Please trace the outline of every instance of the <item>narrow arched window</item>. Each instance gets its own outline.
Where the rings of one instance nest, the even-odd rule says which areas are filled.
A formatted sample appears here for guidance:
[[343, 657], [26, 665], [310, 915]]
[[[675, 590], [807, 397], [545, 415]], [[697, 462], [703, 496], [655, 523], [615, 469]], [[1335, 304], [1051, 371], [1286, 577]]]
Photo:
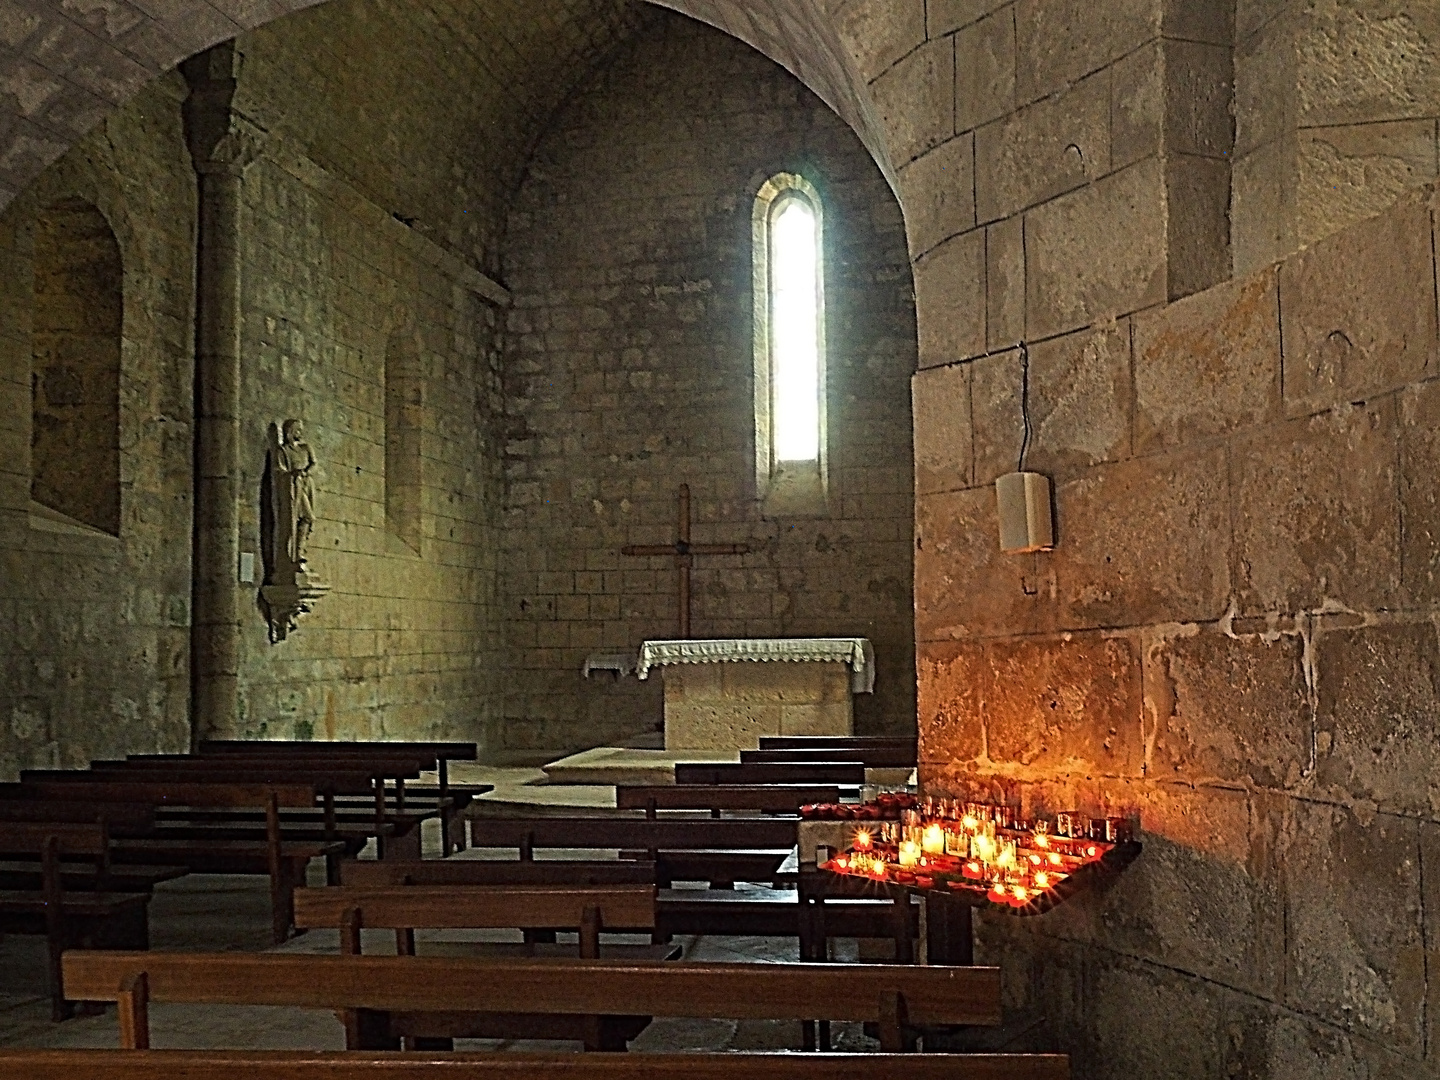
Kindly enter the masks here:
[[758, 194], [754, 210], [755, 384], [757, 485], [764, 500], [778, 500], [790, 510], [823, 510], [826, 483], [825, 326], [823, 207], [817, 190], [801, 176], [784, 172], [767, 181]]

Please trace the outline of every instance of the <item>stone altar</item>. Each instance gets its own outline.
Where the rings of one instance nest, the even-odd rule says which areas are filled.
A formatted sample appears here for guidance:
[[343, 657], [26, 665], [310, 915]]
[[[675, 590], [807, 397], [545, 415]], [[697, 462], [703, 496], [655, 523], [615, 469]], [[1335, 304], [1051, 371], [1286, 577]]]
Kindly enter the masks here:
[[849, 735], [853, 733], [853, 695], [874, 692], [874, 663], [871, 643], [863, 638], [658, 640], [642, 644], [637, 676], [645, 680], [656, 667], [664, 670], [665, 750], [755, 749], [761, 735]]

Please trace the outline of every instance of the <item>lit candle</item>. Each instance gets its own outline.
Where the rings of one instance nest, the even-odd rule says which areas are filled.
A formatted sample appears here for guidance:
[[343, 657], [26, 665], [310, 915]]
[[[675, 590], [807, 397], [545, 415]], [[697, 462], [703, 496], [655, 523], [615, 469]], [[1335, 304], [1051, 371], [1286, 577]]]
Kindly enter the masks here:
[[1044, 890], [1050, 888], [1050, 881], [1049, 874], [1044, 871], [1035, 873], [1033, 881], [1037, 889]]
[[919, 864], [922, 852], [921, 845], [908, 840], [901, 843], [899, 850], [899, 862], [901, 866], [912, 867]]
[[925, 827], [922, 834], [921, 845], [923, 852], [927, 854], [944, 854], [945, 848], [945, 834], [943, 826], [937, 823], [932, 823]]
[[858, 851], [870, 851], [873, 847], [873, 835], [868, 829], [860, 829], [855, 832], [854, 836], [853, 847]]

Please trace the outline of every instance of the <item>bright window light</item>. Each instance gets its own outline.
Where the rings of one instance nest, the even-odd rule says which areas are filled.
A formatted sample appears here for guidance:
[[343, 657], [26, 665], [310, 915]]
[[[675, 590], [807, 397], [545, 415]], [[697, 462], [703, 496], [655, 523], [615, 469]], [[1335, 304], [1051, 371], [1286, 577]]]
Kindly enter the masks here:
[[773, 400], [773, 433], [775, 458], [781, 462], [816, 461], [820, 451], [820, 386], [819, 270], [816, 214], [804, 199], [786, 198], [772, 214], [770, 242], [771, 289], [770, 328]]

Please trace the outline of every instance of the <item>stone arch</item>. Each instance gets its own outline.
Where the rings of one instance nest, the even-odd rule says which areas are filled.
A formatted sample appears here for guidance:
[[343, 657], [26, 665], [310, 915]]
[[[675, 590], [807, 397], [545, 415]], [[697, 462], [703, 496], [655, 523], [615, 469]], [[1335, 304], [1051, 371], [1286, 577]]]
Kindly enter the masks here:
[[40, 211], [35, 222], [33, 263], [31, 497], [35, 502], [115, 537], [120, 534], [120, 379], [123, 315], [123, 266], [119, 244], [105, 216], [90, 202], [75, 198], [51, 204]]
[[[106, 5], [79, 10], [58, 0], [39, 0], [5, 26], [6, 44], [53, 82], [47, 108], [31, 116], [13, 96], [0, 102], [0, 210], [50, 163], [71, 147], [107, 111], [123, 104], [149, 82], [205, 48], [326, 0], [275, 0], [271, 4], [232, 8], [228, 16], [208, 5], [177, 5], [155, 16], [132, 4]], [[821, 0], [757, 0], [742, 7], [726, 0], [644, 0], [688, 15], [739, 38], [791, 71], [854, 129], [894, 186], [884, 131], [867, 89]], [[74, 59], [57, 60], [52, 43], [60, 38], [93, 41], [93, 46], [73, 53]]]

